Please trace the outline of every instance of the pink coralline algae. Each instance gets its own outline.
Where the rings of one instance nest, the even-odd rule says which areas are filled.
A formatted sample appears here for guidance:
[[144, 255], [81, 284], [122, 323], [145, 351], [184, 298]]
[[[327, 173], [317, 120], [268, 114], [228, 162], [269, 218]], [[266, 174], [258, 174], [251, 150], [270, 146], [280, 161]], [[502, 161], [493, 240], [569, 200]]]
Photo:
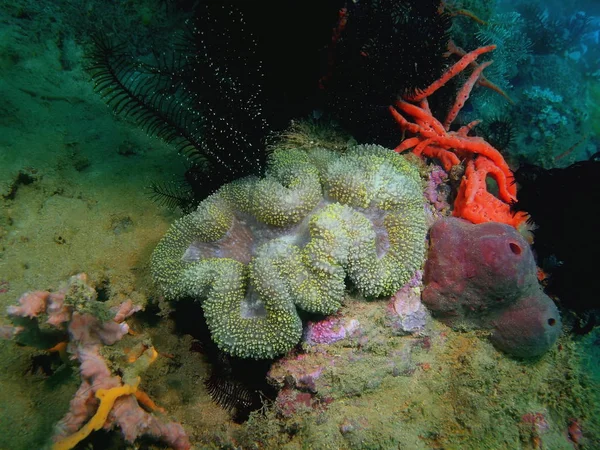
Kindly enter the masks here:
[[[110, 310], [96, 300], [96, 292], [87, 282], [86, 274], [80, 274], [70, 278], [69, 282], [57, 292], [37, 291], [26, 293], [19, 299], [18, 304], [8, 308], [7, 313], [15, 325], [11, 330], [5, 329], [2, 335], [46, 349], [53, 344], [49, 342], [43, 347], [44, 337], [56, 335], [56, 331], [62, 331], [68, 338], [67, 350], [70, 359], [78, 361], [81, 384], [70, 404], [69, 411], [56, 426], [53, 440], [56, 444], [73, 435], [93, 416], [98, 408], [99, 402], [95, 395], [99, 389], [108, 390], [130, 384], [148, 367], [156, 353], [151, 346], [133, 363], [123, 370], [122, 376], [113, 373], [108, 362], [102, 355], [103, 347], [114, 344], [128, 333], [130, 327], [123, 321], [141, 308], [129, 300], [121, 304], [116, 311]], [[104, 427], [107, 431], [117, 425], [128, 442], [132, 443], [142, 435], [151, 436], [177, 450], [186, 450], [191, 447], [187, 436], [181, 425], [150, 413], [143, 409], [134, 395], [124, 395], [116, 399]], [[28, 335], [40, 337], [38, 341], [32, 340]], [[68, 445], [56, 448], [72, 448]]]
[[448, 177], [445, 171], [441, 167], [435, 166], [429, 174], [428, 180], [424, 192], [424, 196], [435, 209], [438, 212], [449, 210], [450, 206], [447, 200], [448, 193], [442, 191], [447, 188], [447, 183]]
[[542, 436], [551, 428], [544, 413], [540, 412], [535, 413], [526, 413], [521, 418], [521, 426], [528, 434], [533, 448], [542, 448]]
[[283, 358], [274, 362], [271, 367], [267, 376], [271, 383], [279, 388], [292, 387], [307, 392], [316, 392], [316, 385], [323, 372], [325, 367], [330, 367], [335, 365], [335, 358], [328, 356], [325, 352], [316, 358], [314, 358], [307, 354], [290, 354]]
[[309, 322], [304, 332], [304, 340], [308, 345], [323, 344], [331, 344], [341, 340], [351, 335], [354, 331], [358, 329], [360, 324], [357, 319], [347, 319], [339, 317], [330, 317], [321, 321], [315, 322]]
[[428, 314], [420, 299], [421, 294], [420, 289], [422, 277], [422, 271], [418, 270], [411, 280], [390, 298], [387, 309], [387, 322], [395, 334], [399, 335], [415, 333], [423, 330], [427, 322]]
[[561, 323], [559, 312], [553, 302], [542, 290], [537, 279], [537, 270], [532, 252], [528, 244], [514, 228], [504, 224], [492, 222], [475, 225], [458, 218], [445, 218], [436, 222], [430, 230], [431, 245], [425, 267], [422, 300], [435, 316], [451, 326], [463, 326], [488, 329], [492, 331], [490, 339], [497, 348], [511, 355], [519, 357], [532, 357], [541, 355], [551, 347], [560, 333]]
[[546, 419], [544, 414], [540, 412], [536, 413], [527, 413], [522, 416], [521, 421], [525, 424], [532, 425], [533, 431], [537, 434], [542, 434], [550, 429], [550, 427]]
[[32, 292], [28, 292], [22, 295], [18, 300], [19, 304], [18, 306], [13, 305], [7, 308], [7, 312], [9, 316], [16, 316], [32, 318], [36, 317], [46, 311], [47, 304], [53, 306], [58, 304], [62, 304], [64, 297], [59, 294], [51, 294], [47, 291], [36, 291]]
[[279, 388], [279, 392], [275, 404], [277, 412], [284, 417], [291, 417], [297, 413], [308, 409], [317, 410], [325, 409], [333, 400], [328, 397], [324, 397], [318, 393], [317, 385], [326, 367], [335, 366], [335, 359], [324, 353], [317, 353], [312, 356], [307, 354], [289, 355], [273, 363], [267, 377], [270, 383]]
[[322, 409], [326, 407], [330, 401], [326, 400], [322, 401], [316, 396], [308, 392], [303, 392], [291, 387], [284, 387], [279, 393], [275, 402], [275, 406], [278, 413], [285, 417], [291, 417], [300, 412], [310, 409]]

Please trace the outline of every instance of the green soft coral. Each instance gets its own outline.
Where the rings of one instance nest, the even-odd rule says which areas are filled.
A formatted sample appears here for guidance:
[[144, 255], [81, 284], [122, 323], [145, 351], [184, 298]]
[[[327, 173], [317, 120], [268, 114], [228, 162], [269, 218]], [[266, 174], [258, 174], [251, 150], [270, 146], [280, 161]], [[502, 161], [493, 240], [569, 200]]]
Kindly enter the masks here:
[[332, 314], [341, 306], [348, 278], [367, 298], [391, 295], [407, 282], [424, 261], [426, 226], [421, 185], [417, 169], [402, 156], [379, 146], [357, 146], [342, 155], [322, 149], [274, 151], [265, 178], [248, 177], [226, 185], [199, 205], [196, 211], [178, 220], [159, 243], [152, 256], [151, 267], [153, 279], [169, 300], [192, 296], [201, 300], [205, 318], [213, 339], [222, 350], [240, 357], [271, 358], [289, 351], [301, 339], [302, 325], [297, 309], [320, 314]]

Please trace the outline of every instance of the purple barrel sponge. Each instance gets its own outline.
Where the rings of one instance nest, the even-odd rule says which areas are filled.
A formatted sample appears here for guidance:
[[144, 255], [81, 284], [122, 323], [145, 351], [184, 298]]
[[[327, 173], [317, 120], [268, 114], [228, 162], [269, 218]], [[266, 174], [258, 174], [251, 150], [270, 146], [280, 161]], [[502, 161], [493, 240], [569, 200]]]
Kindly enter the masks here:
[[490, 339], [497, 348], [509, 354], [519, 357], [531, 357], [541, 355], [553, 345], [561, 331], [561, 324], [559, 312], [552, 300], [539, 289], [538, 291], [520, 298], [517, 303], [509, 307], [498, 317], [492, 321], [493, 332]]
[[496, 347], [514, 356], [529, 357], [541, 355], [556, 341], [561, 329], [559, 312], [550, 298], [544, 294], [537, 280], [537, 271], [534, 258], [529, 245], [512, 226], [492, 222], [476, 225], [458, 218], [446, 218], [435, 222], [430, 231], [430, 247], [424, 275], [425, 288], [422, 295], [423, 303], [432, 311], [433, 315], [452, 327], [482, 328], [492, 330], [491, 340]]

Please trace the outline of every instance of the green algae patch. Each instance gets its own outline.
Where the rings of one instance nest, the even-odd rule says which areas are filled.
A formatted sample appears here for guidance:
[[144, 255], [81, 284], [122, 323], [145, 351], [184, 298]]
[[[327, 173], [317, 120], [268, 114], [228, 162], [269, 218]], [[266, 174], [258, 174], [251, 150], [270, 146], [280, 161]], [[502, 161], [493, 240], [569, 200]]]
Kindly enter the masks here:
[[[354, 449], [420, 448], [469, 449], [532, 449], [536, 448], [573, 449], [573, 444], [567, 436], [570, 420], [576, 418], [584, 430], [584, 442], [595, 442], [593, 396], [590, 377], [583, 368], [579, 346], [564, 336], [558, 346], [539, 359], [525, 361], [512, 359], [494, 349], [478, 332], [456, 332], [432, 320], [420, 334], [409, 336], [395, 336], [381, 325], [385, 304], [348, 300], [340, 314], [359, 319], [361, 325], [348, 337], [330, 345], [304, 345], [305, 352], [287, 357], [275, 364], [270, 374], [272, 380], [284, 391], [295, 393], [279, 397], [270, 409], [253, 415], [237, 435], [245, 448], [319, 448]], [[293, 408], [301, 400], [302, 408]], [[308, 375], [318, 374], [309, 380]]]

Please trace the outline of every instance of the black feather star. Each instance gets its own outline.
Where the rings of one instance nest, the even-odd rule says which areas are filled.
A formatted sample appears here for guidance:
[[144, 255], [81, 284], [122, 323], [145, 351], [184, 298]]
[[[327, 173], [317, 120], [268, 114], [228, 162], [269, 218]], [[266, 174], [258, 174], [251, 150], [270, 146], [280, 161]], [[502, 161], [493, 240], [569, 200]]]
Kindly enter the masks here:
[[[175, 143], [176, 150], [197, 162], [204, 162], [200, 136], [191, 132], [195, 111], [191, 109], [193, 102], [191, 98], [184, 98], [180, 95], [181, 81], [173, 83], [185, 69], [180, 61], [177, 67], [152, 66], [138, 62], [126, 52], [124, 44], [115, 44], [103, 33], [94, 38], [94, 47], [89, 56], [92, 62], [88, 69], [94, 82], [94, 88], [112, 109], [116, 114], [133, 118], [135, 122], [149, 133], [164, 139], [168, 143]], [[199, 122], [199, 116], [194, 119]]]
[[165, 182], [165, 183], [152, 182], [149, 188], [149, 197], [156, 202], [159, 206], [163, 206], [172, 210], [179, 209], [185, 214], [191, 212], [196, 203], [190, 188], [174, 181], [169, 183]]
[[[223, 184], [246, 175], [263, 175], [272, 137], [288, 125], [290, 119], [302, 117], [313, 110], [322, 110], [344, 125], [359, 140], [391, 146], [397, 144], [397, 127], [389, 115], [388, 106], [396, 97], [425, 87], [440, 76], [446, 64], [443, 54], [447, 46], [450, 18], [441, 9], [440, 0], [368, 0], [357, 2], [330, 0], [281, 1], [271, 15], [267, 5], [239, 0], [200, 0], [171, 54], [160, 52], [150, 61], [134, 57], [122, 46], [101, 35], [95, 39], [90, 70], [96, 89], [117, 114], [131, 118], [149, 133], [163, 138], [191, 161], [190, 173], [185, 174], [196, 204]], [[335, 12], [345, 10], [347, 23], [333, 44], [331, 30], [335, 25]], [[151, 190], [168, 205], [178, 204], [172, 191], [156, 184]], [[322, 65], [325, 52], [329, 60], [326, 69]]]
[[[189, 160], [195, 173], [202, 172], [202, 176], [193, 178], [202, 186], [192, 186], [193, 193], [200, 196], [197, 201], [208, 195], [222, 184], [249, 174], [261, 174], [265, 167], [270, 128], [263, 115], [260, 80], [261, 68], [255, 57], [256, 43], [251, 34], [244, 30], [243, 17], [231, 10], [232, 6], [219, 2], [204, 2], [188, 25], [171, 55], [156, 57], [152, 63], [142, 62], [127, 52], [124, 45], [113, 42], [102, 34], [96, 37], [90, 56], [89, 71], [95, 84], [95, 88], [116, 114], [130, 118], [149, 133], [163, 139]], [[158, 195], [173, 199], [172, 192], [156, 186], [151, 189]]]
[[262, 409], [266, 403], [273, 402], [277, 395], [277, 390], [267, 379], [267, 374], [271, 367], [272, 361], [235, 358], [228, 354], [221, 351], [212, 340], [204, 319], [199, 302], [189, 298], [177, 302], [170, 314], [175, 326], [174, 333], [182, 335], [190, 335], [193, 339], [189, 348], [190, 352], [201, 353], [204, 359], [210, 365], [208, 377], [203, 380], [208, 394], [213, 402], [229, 412], [233, 420], [240, 424], [249, 418], [251, 412]]
[[228, 378], [224, 378], [217, 372], [213, 371], [210, 377], [204, 380], [204, 384], [212, 400], [217, 404], [228, 411], [241, 410], [245, 410], [251, 407], [255, 403], [254, 393], [240, 383]]
[[504, 154], [509, 150], [515, 139], [514, 125], [509, 115], [499, 115], [484, 123], [479, 126], [479, 134], [495, 148]]

